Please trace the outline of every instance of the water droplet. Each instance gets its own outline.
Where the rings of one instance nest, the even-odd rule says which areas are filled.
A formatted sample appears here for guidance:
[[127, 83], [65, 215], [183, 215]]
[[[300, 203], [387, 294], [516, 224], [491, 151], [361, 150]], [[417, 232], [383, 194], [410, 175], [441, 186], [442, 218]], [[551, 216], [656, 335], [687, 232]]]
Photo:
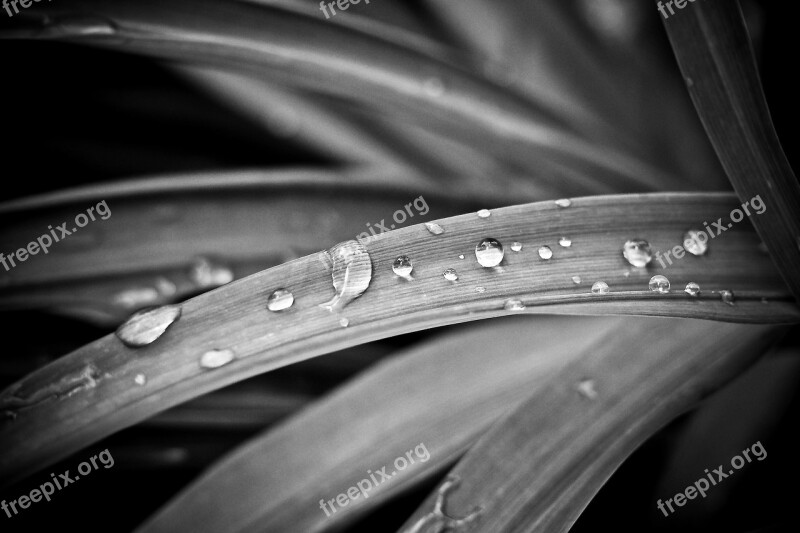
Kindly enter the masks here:
[[698, 296], [700, 292], [700, 285], [694, 282], [691, 282], [686, 285], [685, 290], [686, 293], [692, 296]]
[[502, 244], [494, 238], [485, 238], [476, 246], [475, 251], [476, 258], [479, 264], [484, 267], [494, 267], [500, 264], [504, 256], [504, 250]]
[[114, 295], [113, 302], [116, 305], [130, 310], [141, 307], [154, 304], [158, 302], [160, 295], [157, 289], [152, 287], [142, 287], [124, 290]]
[[570, 199], [559, 199], [555, 201], [556, 205], [561, 208], [565, 208], [570, 207], [572, 203]]
[[478, 293], [483, 293], [487, 290], [483, 287], [481, 286], [479, 286], [475, 288], [475, 291]]
[[609, 291], [609, 287], [606, 282], [601, 281], [597, 281], [592, 285], [591, 292], [594, 294], [607, 294]]
[[278, 312], [290, 308], [294, 302], [294, 297], [292, 292], [286, 289], [281, 288], [272, 292], [268, 298], [267, 303], [267, 307], [269, 311]]
[[168, 305], [137, 312], [116, 330], [116, 336], [126, 345], [130, 347], [141, 347], [146, 346], [159, 339], [169, 327], [181, 317], [181, 305]]
[[409, 279], [411, 273], [413, 269], [413, 265], [411, 259], [407, 256], [403, 255], [396, 258], [392, 266], [393, 272], [397, 275], [404, 278]]
[[447, 268], [443, 273], [443, 276], [446, 280], [451, 281], [456, 281], [458, 280], [458, 276], [456, 270], [451, 268]]
[[580, 284], [581, 282], [581, 277], [577, 275], [573, 276], [572, 277], [572, 281], [576, 284]]
[[523, 246], [522, 245], [520, 242], [516, 241], [511, 244], [511, 250], [515, 252], [519, 252], [521, 251]]
[[175, 284], [168, 279], [163, 277], [159, 277], [156, 281], [156, 288], [162, 296], [167, 297], [174, 296], [177, 292], [177, 288]]
[[697, 256], [703, 256], [706, 252], [708, 247], [707, 243], [708, 237], [702, 230], [693, 229], [686, 232], [683, 237], [683, 247], [691, 254]]
[[200, 360], [200, 367], [208, 369], [214, 369], [219, 368], [229, 363], [234, 360], [234, 351], [227, 349], [223, 350], [211, 350], [204, 353]]
[[586, 379], [579, 382], [576, 386], [577, 391], [583, 396], [588, 399], [592, 400], [596, 399], [598, 395], [595, 389], [595, 384], [593, 380], [589, 379]]
[[504, 309], [508, 311], [521, 311], [525, 310], [525, 306], [520, 300], [516, 299], [511, 299], [506, 301], [504, 305]]
[[328, 302], [319, 306], [332, 312], [340, 310], [364, 293], [370, 284], [372, 273], [372, 263], [369, 253], [364, 245], [356, 241], [350, 240], [336, 245], [327, 253], [332, 262], [332, 279], [336, 295]]
[[690, 77], [686, 77], [686, 81], [687, 87], [691, 88], [692, 87], [694, 86], [694, 82], [692, 78]]
[[425, 80], [423, 84], [423, 89], [427, 95], [434, 98], [439, 97], [445, 92], [445, 88], [444, 84], [440, 78], [436, 77], [432, 77]]
[[650, 246], [646, 240], [636, 239], [626, 241], [623, 247], [623, 255], [628, 262], [635, 267], [646, 267], [652, 259], [652, 254]]
[[39, 36], [55, 39], [69, 37], [96, 35], [112, 35], [116, 32], [116, 28], [112, 22], [106, 19], [95, 16], [88, 16], [72, 15], [48, 19], [50, 23], [39, 32]]
[[758, 246], [759, 251], [765, 255], [769, 255], [769, 251], [765, 243], [764, 242], [760, 242]]
[[571, 247], [572, 243], [571, 239], [570, 239], [566, 237], [561, 237], [559, 241], [559, 245], [566, 248], [567, 247]]
[[462, 260], [466, 257], [462, 254], [461, 254], [457, 257]]
[[545, 260], [549, 260], [552, 257], [553, 253], [551, 249], [547, 246], [541, 246], [538, 251], [539, 257]]
[[134, 379], [134, 381], [137, 385], [142, 386], [146, 384], [146, 376], [143, 374], [137, 374]]
[[226, 266], [201, 256], [194, 261], [189, 270], [189, 278], [195, 285], [202, 288], [217, 287], [221, 286], [233, 281], [234, 275], [231, 269]]
[[426, 228], [431, 234], [436, 235], [440, 235], [444, 233], [444, 229], [437, 223], [433, 222], [426, 222], [424, 224]]
[[339, 323], [341, 327], [345, 328], [349, 326], [349, 320], [346, 318], [344, 317], [339, 320]]
[[727, 290], [722, 290], [721, 292], [720, 290], [721, 299], [723, 302], [731, 306], [734, 306], [735, 299], [733, 291]]
[[491, 216], [491, 212], [489, 210], [485, 209], [482, 209], [477, 212], [477, 216], [481, 218], [487, 218]]
[[670, 282], [665, 276], [661, 275], [655, 275], [650, 279], [649, 283], [649, 287], [651, 291], [660, 293], [665, 294], [670, 291]]

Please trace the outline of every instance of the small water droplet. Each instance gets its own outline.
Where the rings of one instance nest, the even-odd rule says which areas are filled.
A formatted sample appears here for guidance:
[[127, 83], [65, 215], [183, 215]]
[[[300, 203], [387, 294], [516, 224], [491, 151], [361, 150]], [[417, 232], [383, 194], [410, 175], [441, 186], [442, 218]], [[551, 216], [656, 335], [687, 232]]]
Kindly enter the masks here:
[[462, 260], [465, 258], [465, 255], [463, 254], [461, 254], [457, 257]]
[[547, 246], [541, 246], [538, 251], [539, 257], [545, 260], [549, 260], [552, 257], [553, 253], [551, 249]]
[[735, 297], [733, 291], [727, 290], [720, 291], [721, 299], [723, 302], [731, 306], [735, 306]]
[[116, 336], [126, 345], [130, 347], [141, 347], [146, 346], [159, 339], [169, 327], [181, 317], [181, 305], [168, 305], [137, 312], [116, 330]]
[[502, 245], [498, 240], [491, 238], [486, 238], [476, 245], [475, 252], [476, 258], [479, 264], [484, 267], [494, 267], [500, 264], [504, 256], [504, 250]]
[[332, 279], [336, 295], [328, 302], [319, 306], [331, 312], [338, 311], [342, 309], [365, 292], [370, 284], [372, 273], [372, 263], [371, 258], [365, 246], [357, 241], [351, 240], [336, 245], [327, 253], [332, 262]]
[[707, 251], [708, 247], [707, 243], [708, 237], [704, 231], [693, 229], [686, 232], [683, 237], [683, 247], [691, 254], [697, 256], [703, 256]]
[[142, 386], [146, 384], [146, 376], [143, 374], [137, 374], [134, 379], [134, 381], [137, 385]]
[[436, 77], [432, 77], [425, 80], [423, 84], [423, 88], [426, 94], [431, 97], [435, 98], [439, 97], [444, 94], [445, 90], [444, 84], [440, 78]]
[[221, 286], [233, 281], [234, 275], [231, 269], [226, 266], [211, 260], [205, 257], [200, 257], [194, 261], [189, 270], [189, 278], [195, 285], [202, 288], [217, 287]]
[[426, 222], [424, 224], [426, 228], [431, 234], [436, 235], [440, 235], [444, 233], [444, 229], [437, 223], [433, 222]]
[[515, 252], [519, 252], [521, 251], [523, 246], [520, 242], [516, 241], [511, 244], [511, 250]]
[[268, 298], [267, 305], [268, 310], [275, 312], [282, 311], [291, 307], [294, 302], [294, 297], [292, 292], [286, 289], [281, 288], [272, 292]]
[[345, 328], [349, 326], [349, 320], [346, 318], [344, 317], [339, 320], [339, 323], [341, 327]]
[[477, 212], [477, 216], [481, 218], [487, 218], [491, 216], [491, 212], [489, 210], [485, 209], [482, 209]]
[[401, 277], [408, 279], [413, 269], [413, 265], [411, 259], [407, 256], [403, 255], [396, 258], [392, 266], [392, 269], [395, 274]]
[[525, 310], [525, 306], [520, 300], [516, 299], [511, 299], [506, 301], [504, 305], [504, 309], [508, 311], [521, 311]]
[[483, 293], [487, 290], [483, 287], [481, 286], [479, 286], [475, 288], [475, 291], [478, 293]]
[[571, 247], [572, 243], [571, 239], [570, 239], [566, 237], [561, 237], [559, 241], [559, 245], [566, 248], [567, 247]]
[[577, 275], [573, 276], [572, 277], [572, 281], [576, 284], [580, 284], [581, 282], [581, 277]]
[[204, 353], [200, 360], [200, 367], [208, 369], [214, 369], [219, 368], [229, 363], [234, 360], [234, 352], [228, 349], [222, 350], [218, 350], [211, 350]]
[[561, 208], [565, 208], [570, 207], [572, 203], [570, 199], [559, 199], [555, 201], [556, 205]]
[[759, 251], [765, 255], [769, 255], [769, 251], [765, 243], [764, 242], [760, 242], [758, 245], [758, 247]]
[[694, 282], [691, 282], [686, 285], [685, 290], [686, 293], [692, 296], [698, 296], [700, 293], [700, 285]]
[[761, 298], [761, 303], [764, 304], [769, 304], [769, 302], [767, 298], [766, 297], [762, 297], [764, 298]]
[[646, 240], [639, 239], [627, 240], [623, 247], [623, 255], [628, 262], [635, 267], [641, 268], [647, 266], [652, 259], [652, 254], [650, 246]]
[[665, 276], [661, 275], [655, 275], [650, 279], [649, 284], [649, 289], [654, 292], [665, 294], [670, 291], [670, 282]]
[[588, 399], [592, 400], [596, 399], [598, 395], [595, 389], [595, 384], [593, 380], [589, 379], [586, 379], [579, 382], [576, 386], [577, 391], [583, 396]]
[[694, 86], [694, 82], [692, 78], [690, 77], [686, 77], [686, 81], [687, 87], [691, 88], [692, 87]]
[[160, 295], [157, 289], [152, 287], [142, 287], [140, 288], [133, 288], [124, 290], [114, 295], [113, 300], [114, 304], [130, 310], [141, 307], [154, 304], [158, 302]]
[[458, 276], [456, 270], [451, 268], [447, 268], [443, 273], [443, 277], [447, 280], [453, 282], [458, 280]]
[[597, 281], [592, 285], [591, 292], [594, 294], [606, 294], [609, 292], [609, 288], [608, 284], [602, 281]]

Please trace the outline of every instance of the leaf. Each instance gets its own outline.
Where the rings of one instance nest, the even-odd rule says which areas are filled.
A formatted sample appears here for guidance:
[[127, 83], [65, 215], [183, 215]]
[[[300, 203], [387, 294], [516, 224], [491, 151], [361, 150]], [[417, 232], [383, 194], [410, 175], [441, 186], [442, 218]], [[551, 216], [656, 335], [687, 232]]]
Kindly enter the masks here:
[[[622, 243], [631, 238], [648, 238], [655, 251], [670, 248], [682, 239], [685, 230], [711, 214], [728, 212], [735, 204], [728, 194], [654, 194], [573, 199], [569, 209], [547, 202], [496, 209], [487, 219], [470, 214], [437, 221], [445, 231], [436, 236], [419, 224], [377, 236], [365, 250], [369, 255], [372, 278], [364, 294], [333, 313], [320, 308], [334, 296], [330, 253], [301, 258], [232, 283], [182, 303], [182, 317], [156, 342], [141, 349], [128, 349], [113, 335], [106, 336], [35, 372], [0, 394], [0, 407], [10, 418], [0, 429], [5, 451], [0, 457], [1, 479], [11, 482], [109, 434], [194, 397], [257, 374], [349, 346], [421, 329], [521, 312], [531, 313], [636, 314], [766, 323], [797, 321], [800, 316], [768, 258], [758, 253], [756, 236], [746, 224], [739, 224], [712, 243], [713, 252], [701, 257], [685, 257], [668, 268], [675, 289], [669, 294], [653, 293], [646, 287], [654, 269], [631, 269], [621, 256]], [[508, 250], [499, 269], [481, 267], [472, 256], [481, 240], [491, 236], [508, 246], [515, 240], [525, 245], [519, 255]], [[288, 288], [294, 294], [294, 306], [278, 314], [266, 310], [267, 298], [278, 288]], [[233, 350], [234, 360], [212, 372], [199, 364], [202, 354], [217, 349]], [[414, 262], [413, 282], [393, 275], [391, 264], [403, 253]], [[699, 283], [703, 291], [695, 299], [679, 290], [690, 280]], [[596, 280], [604, 280], [612, 289], [608, 294], [592, 294], [588, 288]], [[535, 250], [545, 243], [555, 251], [552, 260], [541, 260]], [[441, 275], [446, 268], [458, 268], [459, 281], [450, 283]], [[720, 290], [734, 290], [736, 303], [721, 301]], [[561, 235], [571, 236], [573, 246], [561, 249], [556, 243]], [[134, 386], [133, 378], [144, 373], [148, 386]], [[577, 286], [570, 277], [576, 274], [583, 279]], [[54, 391], [52, 396], [41, 396], [42, 389]]]
[[[692, 321], [656, 320], [609, 329], [593, 347], [550, 379], [517, 408], [480, 438], [450, 473], [438, 491], [432, 493], [401, 529], [405, 533], [439, 531], [454, 518], [470, 519], [469, 531], [514, 533], [568, 531], [587, 504], [628, 455], [656, 431], [754, 361], [781, 333], [769, 327], [739, 326]], [[437, 512], [433, 510], [437, 500], [445, 505]]]
[[767, 208], [763, 215], [754, 219], [753, 223], [795, 298], [800, 302], [800, 187], [782, 148], [770, 116], [739, 3], [720, 0], [707, 0], [680, 11], [679, 16], [670, 16], [664, 23], [690, 94], [708, 135], [731, 182], [743, 203], [757, 197]]

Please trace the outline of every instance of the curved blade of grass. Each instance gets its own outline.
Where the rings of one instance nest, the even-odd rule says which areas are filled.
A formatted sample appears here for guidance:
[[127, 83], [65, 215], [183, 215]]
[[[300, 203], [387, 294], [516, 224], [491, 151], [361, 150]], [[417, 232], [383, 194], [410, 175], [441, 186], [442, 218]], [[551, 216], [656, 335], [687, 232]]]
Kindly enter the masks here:
[[[589, 352], [608, 330], [623, 326], [622, 318], [517, 317], [453, 330], [376, 366], [276, 427], [253, 438], [214, 465], [142, 526], [140, 532], [172, 531], [223, 532], [264, 531], [274, 532], [338, 530], [449, 465], [495, 420], [530, 394], [531, 388], [540, 387], [559, 368]], [[431, 457], [424, 463], [420, 461], [395, 477], [329, 517], [319, 508], [319, 500], [334, 497], [367, 476], [367, 469], [376, 470], [423, 442]], [[644, 327], [648, 320], [639, 318], [635, 325]], [[216, 505], [223, 500], [232, 505]]]
[[[621, 255], [622, 244], [630, 238], [647, 238], [656, 250], [665, 250], [681, 240], [686, 229], [716, 213], [727, 213], [735, 203], [729, 194], [656, 194], [579, 198], [568, 209], [546, 202], [496, 209], [487, 219], [470, 214], [439, 221], [444, 232], [435, 236], [420, 224], [379, 235], [367, 247], [373, 275], [368, 290], [341, 312], [330, 312], [320, 307], [334, 295], [328, 254], [300, 258], [183, 302], [181, 317], [155, 344], [133, 350], [113, 335], [106, 336], [35, 372], [0, 395], [0, 409], [8, 414], [0, 434], [5, 450], [0, 456], [1, 479], [11, 481], [111, 433], [179, 403], [247, 377], [342, 348], [411, 331], [516, 313], [524, 304], [526, 313], [623, 314], [690, 317], [743, 322], [790, 322], [800, 320], [800, 314], [768, 258], [757, 252], [757, 239], [751, 227], [741, 223], [712, 243], [712, 252], [700, 258], [687, 257], [668, 268], [675, 290], [668, 295], [648, 291], [647, 283], [654, 270], [629, 268]], [[517, 240], [525, 246], [519, 254], [508, 251], [500, 268], [482, 268], [472, 257], [477, 244], [491, 236], [508, 245]], [[266, 309], [266, 298], [278, 288], [287, 288], [294, 293], [294, 305], [284, 313], [272, 313]], [[210, 372], [198, 364], [202, 355], [212, 349], [232, 349], [236, 359]], [[413, 282], [395, 277], [390, 267], [398, 255], [409, 255], [414, 263]], [[703, 292], [695, 299], [679, 290], [687, 281], [699, 282]], [[607, 294], [591, 294], [590, 287], [595, 280], [604, 280], [612, 290]], [[552, 260], [540, 260], [535, 250], [545, 243], [555, 251]], [[737, 302], [728, 305], [720, 299], [718, 290], [734, 290]], [[449, 282], [441, 276], [445, 268], [457, 268], [459, 281]], [[557, 242], [561, 234], [572, 238], [572, 247], [559, 249]], [[134, 386], [133, 378], [140, 373], [146, 375], [148, 386]], [[575, 275], [582, 276], [581, 284], [572, 283]], [[349, 320], [349, 328], [341, 325], [343, 317]]]
[[[565, 122], [543, 105], [534, 104], [470, 72], [469, 67], [455, 66], [452, 58], [414, 49], [379, 36], [334, 24], [327, 24], [324, 19], [274, 6], [192, 0], [109, 2], [85, 0], [72, 4], [68, 10], [53, 4], [39, 7], [37, 13], [48, 17], [43, 25], [4, 31], [0, 37], [68, 40], [200, 65], [214, 64], [251, 73], [351, 100], [380, 111], [381, 115], [427, 124], [445, 137], [481, 146], [496, 156], [513, 160], [523, 168], [535, 169], [542, 159], [550, 159], [574, 170], [581, 170], [597, 189], [577, 193], [606, 192], [609, 183], [625, 186], [627, 190], [656, 190], [688, 186], [681, 180], [616, 150], [586, 142], [565, 126]], [[538, 172], [536, 177], [546, 182], [558, 182], [560, 177]]]
[[759, 196], [768, 208], [764, 215], [752, 221], [795, 298], [800, 300], [800, 187], [780, 144], [763, 91], [744, 20], [738, 1], [707, 0], [693, 5], [664, 21], [671, 43], [695, 106], [727, 175], [742, 201]]
[[[624, 326], [612, 329], [581, 358], [564, 368], [504, 419], [493, 426], [454, 468], [444, 483], [461, 482], [447, 493], [444, 512], [451, 517], [467, 517], [479, 506], [468, 531], [500, 533], [567, 532], [594, 495], [618, 467], [646, 438], [753, 362], [778, 336], [781, 331], [762, 326], [739, 326], [691, 321], [653, 321], [641, 328]], [[430, 495], [401, 530], [405, 533], [418, 533], [444, 517], [432, 511], [442, 488]]]

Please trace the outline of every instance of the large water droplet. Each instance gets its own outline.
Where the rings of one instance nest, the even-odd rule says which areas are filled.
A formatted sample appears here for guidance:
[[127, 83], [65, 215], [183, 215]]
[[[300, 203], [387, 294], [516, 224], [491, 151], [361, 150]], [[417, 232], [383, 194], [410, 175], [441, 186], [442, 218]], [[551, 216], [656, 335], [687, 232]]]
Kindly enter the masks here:
[[636, 239], [626, 241], [623, 248], [623, 255], [628, 262], [635, 267], [646, 267], [652, 259], [652, 254], [650, 246], [646, 240]]
[[512, 243], [510, 247], [512, 251], [516, 252], [520, 252], [521, 251], [523, 246], [520, 242], [516, 241]]
[[476, 245], [475, 252], [476, 258], [480, 265], [484, 267], [494, 267], [500, 264], [504, 256], [504, 250], [502, 245], [498, 240], [491, 238], [486, 238]]
[[458, 275], [455, 269], [449, 268], [443, 272], [443, 276], [446, 280], [450, 281], [454, 281], [453, 282], [458, 280]]
[[485, 209], [482, 209], [477, 212], [477, 216], [481, 218], [487, 218], [491, 216], [491, 212], [489, 210]]
[[591, 292], [594, 294], [606, 294], [609, 292], [609, 288], [608, 284], [602, 281], [597, 281], [592, 285]]
[[701, 256], [705, 254], [708, 247], [707, 243], [708, 237], [703, 231], [694, 229], [686, 232], [683, 238], [683, 246], [690, 254], [697, 256]]
[[210, 350], [203, 354], [200, 360], [200, 367], [208, 369], [214, 369], [219, 368], [229, 363], [234, 360], [234, 351], [227, 349], [222, 350]]
[[727, 290], [723, 290], [721, 291], [720, 292], [721, 298], [723, 302], [731, 306], [735, 306], [735, 297], [733, 291]]
[[275, 312], [281, 311], [290, 308], [294, 302], [294, 297], [292, 292], [286, 289], [281, 288], [272, 292], [268, 298], [267, 305], [268, 310]]
[[444, 233], [444, 229], [438, 223], [432, 222], [426, 222], [424, 224], [426, 228], [431, 234], [436, 235], [440, 235]]
[[137, 312], [116, 330], [116, 336], [126, 345], [130, 347], [141, 347], [146, 346], [159, 339], [169, 327], [181, 317], [181, 305], [168, 305]]
[[685, 292], [690, 295], [695, 297], [699, 295], [700, 291], [700, 285], [694, 282], [690, 282], [686, 285], [685, 290]]
[[572, 243], [571, 239], [570, 239], [566, 237], [561, 237], [559, 241], [559, 245], [563, 247], [571, 247]]
[[552, 259], [553, 254], [552, 250], [547, 246], [541, 246], [538, 251], [539, 257], [545, 260], [549, 260], [551, 257]]
[[234, 279], [234, 275], [231, 269], [224, 265], [213, 261], [202, 256], [194, 261], [189, 270], [189, 278], [195, 285], [202, 288], [217, 287], [224, 285], [230, 282]]
[[576, 284], [580, 284], [581, 282], [581, 277], [577, 275], [573, 276], [572, 277], [572, 281]]
[[365, 246], [357, 241], [351, 240], [336, 245], [327, 253], [332, 262], [332, 281], [337, 294], [328, 302], [319, 306], [332, 312], [340, 310], [364, 293], [370, 284], [372, 273], [372, 263], [371, 258]]
[[649, 283], [649, 287], [651, 291], [660, 293], [665, 294], [670, 291], [670, 282], [665, 276], [661, 275], [655, 275], [650, 279]]
[[408, 279], [413, 269], [413, 265], [411, 260], [409, 257], [404, 255], [405, 256], [398, 256], [393, 263], [392, 268], [393, 272], [397, 275], [404, 278]]
[[556, 205], [561, 208], [565, 208], [570, 207], [572, 203], [570, 199], [559, 199], [555, 201]]
[[516, 299], [511, 299], [506, 301], [504, 305], [504, 309], [508, 311], [521, 311], [525, 310], [525, 306], [520, 300]]

